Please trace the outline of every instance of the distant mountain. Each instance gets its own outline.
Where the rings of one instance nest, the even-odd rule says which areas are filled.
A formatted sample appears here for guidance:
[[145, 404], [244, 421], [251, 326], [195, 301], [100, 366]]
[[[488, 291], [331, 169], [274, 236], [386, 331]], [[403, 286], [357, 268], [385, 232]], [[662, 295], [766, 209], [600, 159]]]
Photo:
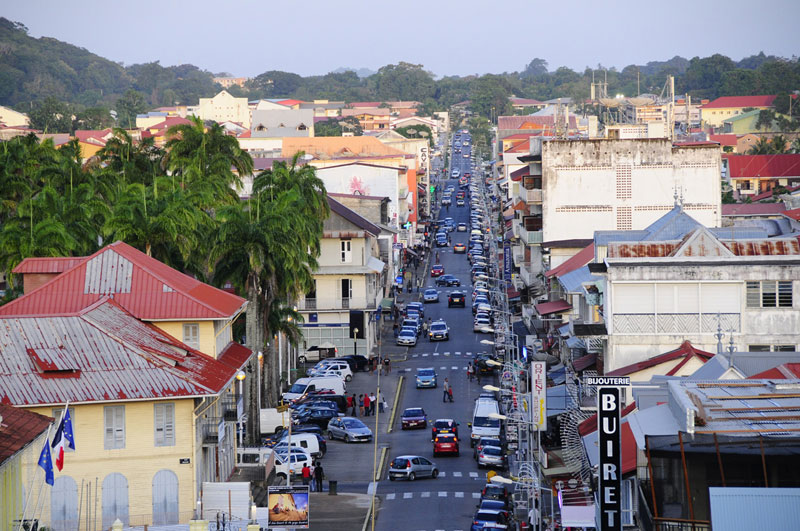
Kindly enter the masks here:
[[359, 78], [366, 78], [371, 76], [377, 73], [377, 71], [374, 71], [367, 68], [358, 68], [358, 69], [350, 67], [341, 67], [332, 71], [331, 73], [343, 73], [347, 71], [355, 71]]

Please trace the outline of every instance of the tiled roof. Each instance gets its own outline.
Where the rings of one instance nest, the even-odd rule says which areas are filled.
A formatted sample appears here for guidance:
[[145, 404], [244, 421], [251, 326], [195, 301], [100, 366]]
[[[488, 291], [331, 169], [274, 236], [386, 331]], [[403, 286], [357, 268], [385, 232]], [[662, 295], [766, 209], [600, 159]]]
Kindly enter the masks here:
[[787, 209], [784, 203], [741, 203], [737, 204], [722, 204], [722, 216], [743, 216], [758, 215], [781, 214]]
[[758, 95], [756, 96], [726, 96], [720, 97], [700, 107], [702, 109], [725, 108], [770, 107], [776, 97], [775, 95]]
[[246, 303], [244, 299], [211, 286], [177, 271], [121, 241], [107, 246], [35, 290], [0, 307], [0, 316], [34, 316], [75, 313], [106, 296], [113, 295], [115, 301], [138, 319], [148, 320], [195, 319], [229, 319]]
[[391, 113], [391, 110], [386, 108], [370, 107], [368, 108], [342, 109], [342, 117], [356, 116], [360, 115], [381, 116], [389, 117]]
[[377, 226], [370, 222], [359, 214], [344, 205], [328, 195], [327, 200], [332, 212], [336, 213], [357, 226], [375, 236], [377, 236], [381, 233], [381, 229]]
[[226, 388], [250, 355], [250, 350], [235, 343], [230, 343], [219, 360], [192, 349], [153, 326], [139, 321], [108, 296], [82, 311], [66, 315], [51, 314], [32, 317], [0, 317], [0, 403], [18, 405], [37, 405], [135, 399], [148, 399], [213, 395]]
[[594, 243], [592, 243], [580, 251], [558, 266], [549, 270], [544, 273], [545, 277], [558, 277], [582, 267], [594, 259], [595, 248]]
[[509, 100], [513, 105], [544, 105], [544, 103], [538, 100], [533, 99], [510, 97]]
[[677, 349], [634, 364], [629, 365], [606, 373], [605, 376], [624, 376], [674, 360], [683, 358], [683, 361], [679, 362], [666, 373], [667, 376], [675, 375], [680, 369], [694, 357], [704, 363], [713, 357], [713, 353], [700, 350], [693, 347], [690, 341], [685, 340]]
[[47, 430], [49, 426], [53, 423], [53, 419], [33, 412], [0, 403], [0, 467], [7, 460], [15, 454], [30, 444], [38, 437]]
[[61, 273], [70, 269], [76, 265], [86, 260], [86, 257], [30, 257], [25, 259], [21, 262], [13, 269], [13, 273], [17, 274], [38, 273]]
[[751, 178], [755, 177], [768, 178], [800, 177], [800, 154], [747, 155], [736, 155], [728, 154], [723, 156], [728, 162], [728, 175], [732, 178]]
[[74, 137], [78, 139], [80, 142], [91, 143], [104, 146], [106, 143], [106, 138], [112, 134], [112, 129], [108, 128], [109, 129], [97, 130], [76, 130], [74, 133]]
[[282, 155], [289, 158], [300, 151], [320, 159], [350, 158], [382, 156], [395, 156], [405, 158], [406, 153], [386, 145], [376, 138], [367, 136], [355, 136], [351, 137], [315, 137], [311, 138], [301, 137], [283, 138]]

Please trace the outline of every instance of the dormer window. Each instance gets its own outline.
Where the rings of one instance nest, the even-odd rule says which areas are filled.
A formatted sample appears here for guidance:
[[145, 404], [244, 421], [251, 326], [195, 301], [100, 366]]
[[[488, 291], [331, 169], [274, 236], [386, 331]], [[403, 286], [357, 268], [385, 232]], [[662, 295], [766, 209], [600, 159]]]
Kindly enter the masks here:
[[305, 124], [301, 123], [297, 128], [297, 130], [302, 131], [308, 130]]
[[266, 127], [264, 125], [260, 124], [256, 127], [256, 131], [257, 131], [261, 132], [266, 130]]

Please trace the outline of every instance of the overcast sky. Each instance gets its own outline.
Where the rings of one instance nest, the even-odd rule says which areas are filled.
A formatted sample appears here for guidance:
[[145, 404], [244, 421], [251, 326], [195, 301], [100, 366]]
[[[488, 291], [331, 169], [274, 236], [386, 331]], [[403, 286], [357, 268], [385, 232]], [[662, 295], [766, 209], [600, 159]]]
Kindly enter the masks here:
[[685, 3], [619, 0], [602, 1], [568, 0], [559, 2], [539, 0], [311, 0], [299, 1], [257, 0], [139, 0], [135, 2], [82, 0], [59, 2], [48, 0], [17, 0], [4, 2], [0, 15], [26, 25], [33, 37], [50, 36], [127, 65], [158, 60], [164, 66], [189, 63], [213, 72], [227, 71], [237, 76], [253, 76], [268, 70], [284, 70], [304, 75], [323, 74], [340, 67], [377, 69], [383, 65], [404, 61], [421, 64], [438, 76], [521, 71], [534, 56], [547, 60], [551, 70], [563, 65], [578, 70], [599, 65], [620, 67], [679, 56], [688, 58], [722, 53], [736, 60], [760, 52], [788, 57], [798, 53], [800, 42], [796, 28], [800, 13], [800, 0], [772, 0], [764, 5], [743, 0]]

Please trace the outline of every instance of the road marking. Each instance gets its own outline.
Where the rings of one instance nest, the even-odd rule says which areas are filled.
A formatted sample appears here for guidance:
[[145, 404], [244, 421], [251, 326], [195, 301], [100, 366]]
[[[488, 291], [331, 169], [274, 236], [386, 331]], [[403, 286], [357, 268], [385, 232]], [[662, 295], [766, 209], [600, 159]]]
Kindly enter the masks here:
[[445, 355], [450, 355], [450, 352], [446, 352]]
[[410, 499], [413, 497], [413, 493], [411, 492], [405, 492], [403, 495], [403, 499]]
[[455, 498], [463, 498], [464, 496], [464, 492], [454, 492]]
[[434, 352], [433, 355], [434, 356], [439, 356], [439, 353], [438, 352]]
[[481, 497], [481, 493], [479, 492], [473, 492], [472, 494], [472, 498], [475, 499], [479, 499]]
[[428, 491], [426, 491], [421, 493], [421, 498], [429, 498], [430, 496], [430, 492]]
[[445, 491], [439, 491], [438, 493], [438, 497], [447, 497], [447, 492]]
[[419, 354], [413, 354], [412, 357], [415, 358], [419, 357]]
[[367, 494], [372, 495], [376, 492], [377, 488], [377, 483], [373, 481], [369, 483]]
[[460, 368], [457, 366], [454, 366], [450, 367], [454, 370], [456, 370]]
[[462, 472], [456, 471], [457, 472], [453, 472], [453, 477], [462, 477]]
[[455, 351], [455, 355], [461, 355], [461, 352], [457, 351], [456, 353]]
[[428, 353], [424, 353], [423, 352], [422, 357], [428, 357], [429, 355]]
[[394, 500], [396, 496], [396, 494], [394, 493], [388, 493], [386, 496], [386, 500]]
[[439, 473], [439, 477], [446, 477], [446, 472], [442, 471]]
[[476, 472], [470, 472], [469, 475], [472, 478], [478, 478], [479, 476], [480, 475]]
[[447, 368], [447, 366], [442, 366], [441, 365], [440, 370], [446, 370]]

